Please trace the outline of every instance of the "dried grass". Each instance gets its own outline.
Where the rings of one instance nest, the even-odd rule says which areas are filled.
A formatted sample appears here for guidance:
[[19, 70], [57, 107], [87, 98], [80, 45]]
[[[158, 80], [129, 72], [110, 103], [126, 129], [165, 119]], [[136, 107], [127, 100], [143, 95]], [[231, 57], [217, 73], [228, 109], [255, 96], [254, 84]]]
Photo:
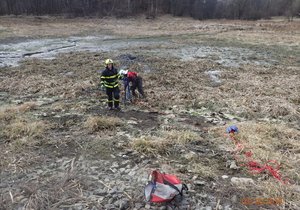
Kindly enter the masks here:
[[95, 132], [108, 129], [111, 130], [115, 129], [117, 127], [121, 126], [123, 123], [121, 119], [116, 117], [98, 116], [90, 116], [86, 121], [84, 126], [91, 132]]
[[216, 168], [211, 165], [204, 165], [203, 163], [199, 162], [195, 163], [190, 163], [188, 167], [188, 170], [193, 173], [197, 174], [201, 177], [205, 178], [206, 179], [216, 179], [218, 177], [217, 172], [217, 168]]
[[106, 159], [110, 159], [112, 154], [114, 150], [114, 146], [118, 143], [118, 139], [115, 138], [115, 136], [111, 136], [111, 132], [110, 131], [107, 135], [103, 135], [103, 134], [95, 136], [87, 141], [85, 142], [87, 143], [82, 144], [82, 155], [86, 156], [86, 157], [94, 159], [94, 158], [99, 159], [97, 158]]
[[48, 129], [48, 125], [42, 121], [34, 121], [25, 116], [26, 112], [34, 110], [37, 106], [36, 103], [31, 102], [27, 102], [18, 106], [6, 107], [2, 107], [2, 110], [0, 112], [0, 135], [4, 142], [11, 142], [10, 146], [17, 151], [20, 151], [17, 149], [22, 149], [24, 145], [29, 146], [33, 146], [39, 143], [39, 141], [35, 141], [39, 138], [43, 136], [44, 132]]
[[[21, 196], [28, 198], [24, 206], [24, 209], [55, 209], [62, 208], [62, 206], [69, 207], [75, 206], [74, 203], [80, 203], [84, 208], [89, 208], [89, 205], [95, 206], [99, 208], [98, 209], [102, 208], [101, 204], [88, 197], [83, 194], [86, 188], [86, 181], [74, 171], [65, 174], [52, 176], [46, 180], [48, 182], [38, 183], [31, 181], [25, 183], [21, 186], [22, 194], [18, 193], [13, 195], [17, 199]], [[5, 206], [13, 208], [12, 204], [8, 196], [4, 196], [3, 202], [7, 204]]]
[[[283, 165], [282, 170], [289, 174], [287, 175], [289, 176], [295, 177], [299, 176], [300, 172], [293, 171], [298, 168], [297, 165], [299, 165], [299, 159], [296, 157], [300, 157], [300, 131], [296, 129], [288, 127], [284, 124], [259, 123], [251, 122], [245, 122], [238, 124], [240, 131], [236, 138], [244, 144], [245, 150], [250, 150], [254, 153], [254, 158], [264, 163], [265, 162], [271, 159], [274, 159]], [[224, 136], [225, 131], [225, 127], [211, 129], [211, 133], [219, 137]], [[230, 140], [224, 141], [224, 138], [216, 138], [217, 141], [223, 141], [218, 143], [225, 144], [232, 149], [233, 145]]]
[[300, 156], [300, 134], [299, 130], [287, 127], [286, 125], [259, 124], [254, 123], [255, 124], [247, 124], [241, 127], [246, 132], [241, 132], [241, 139], [245, 139], [245, 143], [251, 148], [253, 148], [254, 157], [261, 161], [263, 163], [269, 160], [275, 159], [277, 161], [282, 165], [282, 171], [283, 175], [291, 178], [295, 182], [300, 182], [300, 170], [297, 166], [300, 164], [299, 160]]
[[[16, 173], [21, 173], [25, 171], [31, 166], [41, 162], [43, 158], [35, 151], [31, 151], [26, 148], [31, 148], [29, 147], [25, 148], [24, 146], [14, 142], [13, 144], [8, 145], [5, 147], [3, 147], [4, 152], [0, 154], [0, 170], [3, 171], [10, 171], [15, 174]], [[30, 146], [35, 143], [34, 141], [30, 141]]]
[[169, 153], [170, 147], [172, 147], [172, 142], [169, 140], [157, 137], [151, 136], [144, 136], [146, 137], [142, 137], [134, 139], [131, 144], [131, 147], [138, 152], [143, 154], [158, 155], [156, 154], [164, 155], [168, 155]]
[[15, 117], [16, 113], [16, 112], [11, 110], [5, 109], [4, 110], [0, 110], [0, 122], [6, 122], [11, 120]]
[[158, 136], [143, 136], [139, 138], [134, 139], [131, 144], [131, 147], [135, 150], [141, 153], [146, 154], [150, 154], [154, 155], [158, 154], [163, 155], [168, 155], [175, 151], [177, 147], [184, 147], [188, 144], [192, 142], [198, 141], [200, 139], [198, 134], [194, 132], [187, 130], [180, 131], [176, 130], [171, 130], [169, 131], [163, 131], [159, 132]]
[[[204, 72], [209, 69], [214, 69], [218, 68], [212, 63], [205, 61], [195, 61], [188, 64], [189, 68], [189, 72], [182, 78], [182, 62], [178, 62], [173, 60], [163, 59], [158, 63], [153, 59], [154, 65], [159, 65], [157, 76], [150, 75], [149, 78], [144, 78], [148, 85], [147, 89], [151, 91], [149, 101], [151, 105], [163, 108], [167, 108], [175, 101], [178, 106], [183, 105], [190, 109], [193, 105], [193, 101], [199, 102], [199, 105], [214, 104], [214, 107], [206, 107], [215, 111], [222, 111], [226, 113], [232, 113], [237, 116], [244, 117], [251, 119], [260, 119], [265, 118], [282, 120], [288, 122], [299, 122], [300, 118], [300, 114], [299, 107], [297, 102], [299, 97], [297, 93], [300, 87], [300, 80], [295, 77], [296, 71], [292, 69], [285, 69], [281, 66], [267, 68], [258, 66], [246, 65], [240, 68], [233, 68], [223, 69], [221, 79], [224, 83], [218, 87], [211, 87], [209, 80]], [[268, 75], [263, 76], [258, 73], [264, 68]]]
[[255, 189], [262, 193], [262, 197], [273, 198], [282, 198], [284, 202], [284, 206], [288, 209], [297, 209], [300, 205], [300, 186], [298, 185], [287, 185], [279, 184], [273, 180], [267, 180], [259, 183]]
[[[227, 20], [210, 20], [200, 21], [189, 18], [176, 17], [165, 15], [157, 17], [155, 20], [148, 20], [143, 17], [124, 19], [109, 18], [101, 19], [94, 18], [94, 19], [77, 18], [76, 20], [51, 17], [44, 18], [36, 25], [36, 19], [29, 17], [16, 18], [8, 17], [1, 18], [0, 22], [3, 32], [1, 35], [3, 38], [13, 36], [31, 36], [35, 37], [48, 36], [68, 36], [82, 34], [89, 32], [109, 32], [109, 34], [121, 35], [129, 37], [132, 36], [152, 36], [190, 34], [196, 33], [207, 34], [215, 34], [220, 38], [225, 38], [234, 37], [235, 39], [255, 43], [268, 43], [273, 44], [278, 42], [286, 44], [296, 43], [299, 39], [296, 35], [297, 33], [293, 34], [287, 33], [292, 30], [295, 31], [299, 30], [299, 25], [296, 21], [288, 23], [284, 21], [270, 20], [261, 20], [259, 23], [251, 21]], [[281, 35], [284, 34], [284, 38], [280, 39]], [[280, 31], [280, 36], [277, 35]], [[291, 36], [293, 41], [291, 42]]]
[[31, 111], [37, 108], [37, 107], [36, 103], [32, 102], [26, 102], [22, 104], [17, 106], [7, 107], [9, 106], [4, 106], [0, 107], [0, 123], [1, 121], [5, 122], [9, 121], [16, 117], [17, 114], [22, 114], [26, 112]]
[[34, 110], [37, 108], [37, 104], [33, 102], [26, 102], [22, 104], [18, 106], [17, 106], [14, 108], [12, 109], [15, 109], [19, 112], [23, 113]]
[[183, 145], [200, 140], [201, 139], [198, 134], [192, 131], [188, 130], [181, 130], [183, 131], [177, 130], [171, 130], [167, 131], [162, 131], [161, 134], [162, 137], [174, 143], [172, 144]]
[[229, 190], [234, 192], [235, 195], [238, 190], [240, 198], [249, 198], [253, 199], [257, 198], [264, 199], [277, 199], [281, 201], [283, 201], [282, 205], [278, 204], [277, 208], [273, 205], [269, 207], [273, 207], [274, 209], [298, 209], [300, 204], [300, 186], [298, 185], [293, 185], [278, 183], [277, 181], [273, 180], [261, 180], [259, 181], [254, 181], [255, 185], [235, 185], [234, 188], [230, 187], [223, 190], [225, 191]]
[[[275, 179], [259, 180], [252, 190], [260, 193], [267, 197], [276, 196], [284, 196], [289, 208], [294, 209], [299, 208], [299, 191], [294, 190], [299, 186], [300, 171], [298, 166], [300, 158], [299, 139], [299, 132], [296, 128], [300, 119], [299, 106], [299, 91], [300, 83], [298, 65], [291, 59], [281, 59], [279, 65], [268, 67], [253, 65], [244, 65], [239, 68], [229, 68], [218, 65], [210, 60], [204, 59], [197, 59], [191, 63], [172, 58], [167, 59], [156, 56], [143, 56], [143, 62], [149, 65], [154, 73], [144, 73], [145, 89], [148, 96], [147, 106], [161, 110], [168, 109], [174, 105], [181, 107], [183, 112], [190, 108], [199, 108], [204, 107], [213, 112], [222, 111], [245, 117], [249, 119], [274, 119], [287, 124], [280, 124], [245, 122], [238, 125], [241, 132], [238, 138], [244, 141], [253, 152], [255, 158], [262, 162], [273, 158], [282, 164], [281, 171], [283, 175], [288, 177], [296, 184], [289, 186], [280, 185]], [[221, 41], [232, 42], [234, 33], [239, 30], [238, 43], [251, 43], [267, 45], [280, 41], [279, 46], [297, 46], [300, 37], [296, 35], [299, 30], [299, 23], [285, 24], [281, 23], [279, 28], [270, 21], [257, 22], [239, 21], [208, 21], [200, 22], [193, 19], [161, 17], [150, 23], [146, 20], [118, 20], [114, 19], [96, 20], [88, 20], [78, 19], [78, 21], [62, 20], [55, 21], [49, 25], [46, 21], [40, 24], [31, 24], [33, 20], [13, 19], [14, 25], [5, 22], [4, 27], [16, 27], [15, 34], [57, 36], [79, 33], [78, 29], [90, 29], [98, 31], [109, 30], [114, 34], [120, 34], [130, 36], [168, 35], [172, 32], [174, 44], [173, 48], [180, 47], [184, 44], [199, 43], [210, 39], [205, 36], [201, 39], [195, 33], [213, 34], [218, 33], [216, 40], [212, 40], [212, 45]], [[58, 96], [64, 98], [78, 99], [78, 96], [86, 96], [86, 90], [98, 82], [95, 72], [100, 68], [99, 60], [105, 58], [108, 54], [82, 53], [62, 54], [56, 59], [49, 61], [36, 59], [25, 61], [22, 66], [10, 69], [9, 76], [0, 81], [1, 89], [15, 95], [35, 94], [35, 96]], [[41, 137], [47, 126], [41, 122], [16, 119], [18, 114], [27, 112], [36, 108], [34, 104], [30, 105], [25, 103], [15, 108], [4, 109], [0, 111], [1, 130], [10, 139], [19, 144], [33, 144], [32, 139]], [[166, 155], [200, 139], [194, 132], [172, 130], [170, 131], [159, 131], [156, 136], [145, 136], [134, 139], [130, 145], [134, 149], [141, 153], [155, 155]], [[33, 190], [27, 207], [34, 209], [59, 208], [62, 203], [74, 203], [79, 196], [80, 186], [78, 179], [74, 178], [65, 182], [60, 183], [60, 179], [42, 186], [46, 191]], [[112, 130], [124, 123], [118, 118], [93, 116], [88, 118], [84, 125], [91, 133], [104, 130]], [[207, 178], [215, 177], [218, 169], [212, 165], [200, 163], [190, 163], [191, 172], [195, 173]], [[233, 148], [232, 143], [224, 138], [225, 127], [218, 127], [209, 131], [216, 137], [213, 141], [228, 148]], [[204, 72], [211, 69], [221, 69], [222, 86], [212, 87], [209, 78]], [[96, 140], [90, 145], [94, 150], [95, 155], [103, 153], [103, 145]], [[54, 111], [59, 112], [69, 108], [73, 105], [58, 105], [52, 107]], [[132, 66], [135, 71], [142, 71], [141, 62]], [[9, 164], [14, 165], [17, 160], [11, 158], [1, 165]], [[75, 196], [74, 200], [62, 196], [69, 193]], [[66, 72], [73, 72], [75, 76], [67, 77]], [[19, 76], [20, 67], [26, 76]], [[191, 34], [183, 36], [175, 37], [181, 34]], [[291, 27], [295, 33], [291, 35]], [[14, 153], [8, 155], [14, 158]], [[19, 167], [26, 169], [26, 165]], [[261, 25], [256, 28], [256, 23]], [[44, 30], [36, 30], [37, 27]], [[83, 65], [86, 70], [82, 71]], [[22, 27], [17, 26], [22, 23]]]
[[[286, 179], [290, 180], [290, 184], [285, 185], [272, 177], [268, 178], [263, 174], [257, 175], [263, 180], [257, 180], [256, 187], [251, 190], [261, 193], [265, 197], [282, 197], [290, 208], [293, 209], [297, 206], [299, 206], [300, 194], [300, 171], [299, 166], [300, 162], [300, 131], [294, 128], [291, 128], [284, 124], [259, 123], [253, 122], [244, 122], [238, 124], [240, 132], [236, 137], [245, 147], [244, 151], [252, 151], [254, 160], [258, 161], [259, 163], [264, 164], [269, 160], [276, 160], [280, 165], [280, 172], [284, 180]], [[234, 146], [230, 139], [226, 139], [224, 136], [225, 131], [225, 127], [211, 128], [210, 133], [215, 136], [214, 141], [223, 146], [229, 150], [233, 150]]]
[[24, 119], [18, 119], [6, 126], [5, 127], [3, 132], [4, 136], [11, 140], [20, 139], [22, 139], [23, 142], [25, 142], [29, 139], [34, 138], [41, 137], [46, 129], [47, 129], [47, 125], [42, 121], [30, 122]]

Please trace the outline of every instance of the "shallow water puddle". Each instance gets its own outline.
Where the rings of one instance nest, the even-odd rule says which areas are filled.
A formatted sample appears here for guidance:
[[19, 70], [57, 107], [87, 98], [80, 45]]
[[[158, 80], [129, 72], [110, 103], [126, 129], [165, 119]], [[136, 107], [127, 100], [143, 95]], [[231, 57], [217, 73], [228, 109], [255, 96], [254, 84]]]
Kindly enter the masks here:
[[192, 61], [198, 59], [207, 59], [212, 60], [223, 66], [230, 67], [239, 67], [240, 65], [247, 64], [266, 65], [270, 65], [275, 60], [270, 60], [270, 56], [266, 53], [262, 52], [258, 52], [250, 49], [245, 48], [229, 47], [215, 47], [199, 45], [200, 46], [186, 46], [181, 48], [171, 49], [156, 50], [152, 50], [152, 52], [157, 54], [161, 56], [167, 55], [181, 59], [183, 61]]
[[119, 50], [124, 50], [137, 47], [142, 47], [151, 46], [162, 43], [162, 40], [150, 39], [146, 38], [142, 39], [118, 39], [111, 36], [88, 36], [84, 37], [73, 37], [65, 38], [47, 39], [43, 39], [24, 41], [16, 43], [9, 43], [0, 45], [0, 67], [11, 66], [17, 66], [20, 61], [24, 59], [29, 57], [45, 59], [53, 59], [59, 53], [67, 53], [73, 51], [88, 51], [95, 52], [99, 51], [103, 52]]
[[[31, 40], [2, 44], [0, 46], [0, 67], [9, 66], [17, 66], [20, 61], [27, 58], [32, 58], [51, 59], [55, 58], [58, 53], [67, 53], [73, 51], [86, 51], [97, 52], [124, 51], [138, 48], [142, 52], [149, 52], [162, 57], [173, 57], [181, 59], [183, 61], [189, 61], [197, 59], [208, 59], [216, 62], [223, 66], [232, 67], [238, 67], [244, 64], [269, 65], [273, 62], [270, 58], [269, 54], [263, 52], [259, 52], [247, 48], [227, 47], [206, 46], [202, 45], [194, 46], [177, 46], [167, 38], [157, 37], [147, 38], [118, 38], [111, 36], [101, 35], [99, 36], [73, 37], [64, 38], [44, 39]], [[163, 43], [164, 47], [160, 47]]]

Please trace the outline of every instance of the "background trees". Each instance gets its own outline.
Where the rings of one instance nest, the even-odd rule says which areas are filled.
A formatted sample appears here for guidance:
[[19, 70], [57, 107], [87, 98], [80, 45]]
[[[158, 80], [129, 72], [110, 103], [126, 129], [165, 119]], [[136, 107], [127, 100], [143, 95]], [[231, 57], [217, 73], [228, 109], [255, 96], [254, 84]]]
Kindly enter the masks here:
[[171, 14], [175, 16], [190, 16], [197, 19], [224, 18], [233, 19], [253, 19], [268, 18], [275, 15], [286, 15], [291, 21], [294, 16], [299, 15], [300, 11], [300, 0], [0, 0], [0, 15], [65, 15], [73, 17], [80, 16], [110, 16], [123, 17], [144, 14], [149, 18], [153, 18], [158, 14]]

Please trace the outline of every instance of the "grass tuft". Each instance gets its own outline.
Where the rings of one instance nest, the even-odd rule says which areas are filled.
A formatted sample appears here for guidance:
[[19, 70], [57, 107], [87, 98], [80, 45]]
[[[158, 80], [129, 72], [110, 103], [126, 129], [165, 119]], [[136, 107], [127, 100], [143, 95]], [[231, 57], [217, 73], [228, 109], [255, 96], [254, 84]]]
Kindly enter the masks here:
[[216, 172], [218, 169], [212, 166], [208, 166], [203, 164], [204, 163], [199, 162], [195, 163], [189, 164], [189, 170], [196, 174], [197, 174], [201, 177], [209, 179], [215, 179], [217, 178], [217, 174]]
[[0, 122], [7, 122], [15, 118], [17, 114], [22, 113], [23, 113], [34, 110], [37, 106], [36, 103], [32, 102], [27, 102], [18, 106], [8, 107], [1, 107], [0, 112]]
[[92, 116], [88, 118], [85, 123], [85, 127], [91, 132], [96, 132], [98, 131], [107, 129], [112, 130], [119, 126], [120, 126], [123, 124], [120, 118], [115, 117], [97, 116]]
[[144, 136], [146, 137], [142, 137], [134, 139], [131, 145], [133, 149], [139, 152], [139, 153], [155, 155], [160, 154], [160, 155], [164, 155], [169, 154], [169, 147], [172, 147], [172, 143], [169, 140], [157, 137], [151, 136]]
[[47, 127], [45, 123], [41, 121], [32, 122], [28, 122], [25, 120], [19, 119], [17, 120], [5, 127], [4, 132], [3, 130], [4, 136], [5, 136], [9, 139], [15, 139], [22, 138], [26, 137], [31, 138], [41, 137]]
[[200, 136], [196, 133], [191, 131], [185, 130], [183, 131], [172, 130], [168, 131], [163, 131], [157, 136], [143, 136], [139, 138], [134, 139], [131, 145], [132, 148], [137, 151], [144, 154], [150, 154], [154, 155], [158, 154], [163, 155], [167, 155], [171, 154], [173, 150], [177, 147], [183, 147], [191, 142], [199, 140]]

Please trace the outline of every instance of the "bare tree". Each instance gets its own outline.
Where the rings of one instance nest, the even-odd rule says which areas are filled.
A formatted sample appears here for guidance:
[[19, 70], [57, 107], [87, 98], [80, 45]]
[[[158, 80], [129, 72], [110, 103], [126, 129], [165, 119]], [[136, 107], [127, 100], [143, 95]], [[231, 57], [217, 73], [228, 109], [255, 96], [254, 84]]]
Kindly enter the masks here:
[[43, 15], [47, 14], [52, 15], [56, 15], [60, 14], [67, 15], [71, 17], [78, 16], [111, 16], [122, 17], [145, 14], [147, 18], [154, 18], [158, 13], [162, 14], [167, 13], [177, 16], [190, 16], [197, 19], [222, 18], [239, 19], [252, 19], [267, 18], [273, 15], [286, 15], [290, 21], [295, 15], [299, 14], [300, 8], [300, 0], [0, 0], [0, 15], [8, 15], [13, 14], [17, 15], [21, 14], [34, 15]]
[[293, 17], [299, 15], [300, 13], [300, 0], [286, 0], [286, 7], [285, 14], [288, 20], [289, 21], [293, 21]]

